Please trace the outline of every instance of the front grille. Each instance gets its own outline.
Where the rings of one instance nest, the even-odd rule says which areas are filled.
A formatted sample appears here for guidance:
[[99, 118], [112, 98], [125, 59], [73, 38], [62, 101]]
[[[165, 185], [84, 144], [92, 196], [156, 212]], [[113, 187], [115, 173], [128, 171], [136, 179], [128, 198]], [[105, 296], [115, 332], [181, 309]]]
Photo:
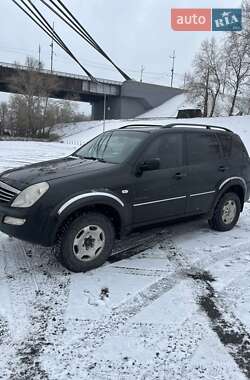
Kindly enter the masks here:
[[20, 193], [20, 191], [8, 185], [3, 182], [0, 181], [0, 203], [8, 203], [12, 202], [15, 197]]

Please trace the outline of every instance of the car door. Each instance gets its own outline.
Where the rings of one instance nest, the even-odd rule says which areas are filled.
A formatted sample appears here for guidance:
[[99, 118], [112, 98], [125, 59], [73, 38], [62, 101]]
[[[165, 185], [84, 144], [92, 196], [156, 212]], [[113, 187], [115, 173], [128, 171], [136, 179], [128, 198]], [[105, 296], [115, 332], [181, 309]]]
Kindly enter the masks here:
[[225, 164], [222, 154], [218, 138], [214, 132], [209, 130], [209, 131], [186, 131], [187, 145], [188, 171], [188, 191], [189, 195], [188, 200], [188, 213], [206, 213], [210, 208], [215, 196], [217, 184], [218, 184], [222, 177]]
[[141, 163], [148, 162], [153, 159], [160, 159], [160, 167], [156, 170], [141, 171], [140, 175], [133, 173], [134, 177], [132, 189], [133, 224], [139, 224], [163, 220], [176, 216], [185, 215], [186, 209], [186, 197], [187, 167], [185, 166], [184, 143], [183, 133], [174, 133], [171, 131], [155, 138], [149, 145], [142, 156], [138, 160], [136, 164], [137, 168]]

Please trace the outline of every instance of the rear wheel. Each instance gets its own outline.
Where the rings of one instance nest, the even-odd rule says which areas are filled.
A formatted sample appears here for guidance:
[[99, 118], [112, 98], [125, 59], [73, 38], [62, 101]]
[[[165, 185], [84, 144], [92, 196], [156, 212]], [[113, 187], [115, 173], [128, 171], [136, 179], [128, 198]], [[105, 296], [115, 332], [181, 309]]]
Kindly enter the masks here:
[[114, 228], [110, 220], [104, 215], [97, 213], [85, 213], [71, 222], [70, 224], [66, 226], [59, 241], [59, 256], [63, 265], [68, 269], [74, 272], [84, 272], [101, 266], [106, 260], [112, 251], [114, 240]]
[[234, 193], [226, 193], [218, 202], [214, 210], [213, 217], [209, 220], [209, 224], [212, 229], [219, 231], [229, 231], [235, 226], [238, 221], [241, 210], [241, 203], [240, 199], [238, 195]]

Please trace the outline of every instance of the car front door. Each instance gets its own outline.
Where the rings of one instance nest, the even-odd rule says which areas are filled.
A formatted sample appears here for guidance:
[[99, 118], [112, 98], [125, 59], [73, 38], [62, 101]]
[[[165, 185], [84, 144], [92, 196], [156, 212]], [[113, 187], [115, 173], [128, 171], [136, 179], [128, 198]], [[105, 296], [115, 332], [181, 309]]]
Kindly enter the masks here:
[[[187, 168], [185, 165], [185, 158], [184, 139], [182, 133], [177, 133], [169, 132], [155, 138], [146, 149], [143, 155], [139, 158], [135, 168], [134, 175], [132, 194], [133, 224], [141, 224], [163, 220], [176, 216], [185, 215], [186, 211], [186, 198]], [[143, 163], [147, 163], [155, 159], [159, 161], [159, 167], [154, 170], [138, 170]]]
[[225, 164], [222, 154], [218, 138], [213, 131], [186, 131], [187, 143], [188, 173], [188, 190], [189, 194], [188, 201], [188, 213], [205, 213], [209, 211], [215, 196], [217, 185], [223, 176], [223, 172]]

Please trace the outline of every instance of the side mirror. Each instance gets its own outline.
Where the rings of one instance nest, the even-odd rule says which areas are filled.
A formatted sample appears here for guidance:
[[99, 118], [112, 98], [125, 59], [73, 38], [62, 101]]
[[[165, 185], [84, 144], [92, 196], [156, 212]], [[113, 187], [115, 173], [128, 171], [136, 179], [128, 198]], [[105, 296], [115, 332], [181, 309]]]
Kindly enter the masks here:
[[139, 164], [137, 168], [136, 173], [137, 175], [141, 175], [144, 171], [149, 171], [158, 170], [160, 167], [160, 159], [156, 158], [149, 160]]

